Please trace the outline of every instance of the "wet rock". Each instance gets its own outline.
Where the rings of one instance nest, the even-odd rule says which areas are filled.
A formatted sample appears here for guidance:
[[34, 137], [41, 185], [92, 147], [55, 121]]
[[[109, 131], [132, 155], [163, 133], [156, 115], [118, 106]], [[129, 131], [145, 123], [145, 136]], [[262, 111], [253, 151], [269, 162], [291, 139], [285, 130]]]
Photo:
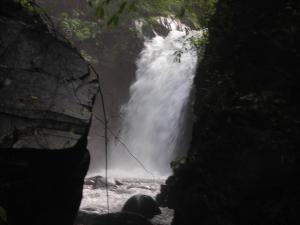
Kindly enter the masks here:
[[[105, 177], [99, 176], [94, 176], [96, 177], [87, 178], [85, 181], [85, 185], [89, 185], [94, 189], [101, 188], [105, 188], [106, 186], [106, 181]], [[107, 183], [108, 186], [111, 187], [116, 187], [117, 185], [115, 181], [116, 180], [108, 180]]]
[[125, 185], [119, 180], [115, 179], [115, 184], [118, 186]]
[[159, 208], [157, 203], [152, 197], [145, 195], [135, 195], [133, 196], [127, 200], [122, 209], [123, 212], [131, 212], [139, 214], [149, 219], [153, 218], [156, 215], [161, 214], [161, 210]]
[[143, 185], [134, 184], [127, 186], [127, 189], [130, 189], [135, 188], [149, 190], [153, 191], [154, 189], [147, 185]]

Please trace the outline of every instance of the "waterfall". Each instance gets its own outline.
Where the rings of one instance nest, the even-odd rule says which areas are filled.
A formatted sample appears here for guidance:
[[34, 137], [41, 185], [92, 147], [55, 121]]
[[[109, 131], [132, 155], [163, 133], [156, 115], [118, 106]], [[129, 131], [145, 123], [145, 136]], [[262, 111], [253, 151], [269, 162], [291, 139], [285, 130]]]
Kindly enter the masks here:
[[[174, 157], [174, 151], [178, 143], [178, 138], [182, 133], [183, 128], [181, 122], [187, 107], [192, 86], [197, 62], [197, 53], [190, 43], [189, 39], [194, 35], [199, 35], [199, 32], [191, 31], [187, 34], [185, 31], [173, 30], [165, 38], [158, 35], [150, 40], [146, 40], [144, 48], [136, 62], [137, 68], [135, 81], [130, 88], [130, 98], [127, 104], [121, 107], [122, 123], [122, 127], [119, 136], [122, 141], [136, 158], [150, 171], [158, 176], [167, 175], [171, 172], [170, 163]], [[110, 145], [111, 156], [110, 159], [110, 167], [117, 169], [121, 172], [137, 176], [149, 176], [132, 156], [128, 153], [123, 144], [117, 142]]]

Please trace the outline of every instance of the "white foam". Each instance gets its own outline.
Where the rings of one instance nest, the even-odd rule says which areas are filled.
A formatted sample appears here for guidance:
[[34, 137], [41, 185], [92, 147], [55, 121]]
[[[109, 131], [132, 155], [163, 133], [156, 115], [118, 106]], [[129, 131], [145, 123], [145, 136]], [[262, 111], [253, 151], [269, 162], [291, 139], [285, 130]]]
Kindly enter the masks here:
[[[111, 155], [109, 163], [109, 168], [119, 172], [116, 174], [134, 177], [149, 177], [149, 173], [145, 171], [145, 168], [152, 173], [156, 176], [165, 176], [171, 173], [170, 163], [174, 158], [174, 150], [176, 147], [178, 138], [182, 133], [181, 120], [184, 116], [193, 82], [197, 60], [197, 52], [192, 46], [189, 40], [193, 35], [199, 35], [199, 32], [192, 31], [187, 35], [185, 31], [179, 31], [175, 28], [165, 37], [157, 36], [150, 40], [145, 41], [145, 46], [136, 63], [137, 64], [136, 81], [130, 86], [130, 99], [128, 103], [122, 107], [121, 111], [123, 116], [122, 126], [120, 137], [131, 152], [140, 162], [139, 162], [131, 156], [120, 142], [110, 143], [110, 149]], [[143, 163], [144, 168], [139, 164]]]

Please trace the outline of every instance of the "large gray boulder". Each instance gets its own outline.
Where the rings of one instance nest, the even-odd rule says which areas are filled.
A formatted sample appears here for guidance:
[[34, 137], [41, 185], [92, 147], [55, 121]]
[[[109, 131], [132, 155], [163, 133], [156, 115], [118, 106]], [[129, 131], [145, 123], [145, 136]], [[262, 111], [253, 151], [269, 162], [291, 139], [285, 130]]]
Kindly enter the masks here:
[[35, 225], [73, 225], [81, 199], [84, 180], [89, 164], [89, 154], [87, 150], [88, 133], [93, 102], [98, 86], [95, 78], [90, 75], [88, 65], [71, 45], [48, 28], [47, 23], [41, 19], [40, 15], [26, 9], [19, 4], [9, 0], [0, 0], [0, 7], [0, 146], [0, 207], [2, 211], [1, 219], [7, 219], [7, 224], [14, 225], [30, 224]]
[[4, 15], [11, 10], [5, 2], [2, 7], [4, 7], [3, 12], [0, 16], [0, 92], [1, 99], [0, 104], [0, 143], [2, 147], [25, 148], [23, 147], [57, 149], [71, 147], [75, 144], [89, 124], [93, 102], [97, 89], [96, 79], [90, 74], [88, 64], [70, 44], [54, 32], [49, 31], [48, 27], [36, 16], [28, 16], [22, 12], [16, 11], [15, 15]]

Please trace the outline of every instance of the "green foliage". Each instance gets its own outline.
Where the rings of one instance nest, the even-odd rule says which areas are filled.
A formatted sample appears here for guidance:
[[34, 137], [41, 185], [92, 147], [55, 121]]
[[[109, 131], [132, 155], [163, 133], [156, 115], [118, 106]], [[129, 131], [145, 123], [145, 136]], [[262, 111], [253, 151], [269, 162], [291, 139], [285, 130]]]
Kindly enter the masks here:
[[209, 21], [211, 17], [214, 13], [217, 0], [139, 0], [134, 3], [138, 14], [139, 12], [139, 16], [143, 15], [147, 18], [151, 16], [167, 16], [174, 15], [178, 18], [193, 23], [196, 27], [200, 29], [207, 28]]
[[94, 9], [96, 17], [101, 20], [102, 27], [103, 26], [108, 26], [112, 25], [116, 26], [119, 24], [120, 18], [124, 14], [128, 15], [129, 12], [134, 10], [134, 1], [124, 1], [118, 0], [114, 1], [100, 0], [89, 0], [88, 3], [91, 9]]
[[[157, 25], [159, 16], [168, 16], [172, 15], [188, 24], [193, 26], [197, 29], [201, 29], [204, 33], [198, 37], [194, 37], [190, 39], [191, 43], [200, 51], [207, 44], [209, 35], [207, 27], [212, 16], [215, 12], [215, 8], [217, 0], [144, 0], [118, 0], [112, 1], [90, 0], [90, 6], [96, 9], [95, 14], [99, 19], [103, 20], [103, 24], [110, 26], [125, 25], [127, 26], [130, 21], [143, 18], [151, 27]], [[175, 61], [180, 62], [180, 52], [178, 51], [175, 55]]]
[[100, 18], [101, 19], [103, 19], [105, 14], [104, 8], [102, 7], [97, 7], [96, 10], [96, 16]]
[[119, 16], [118, 15], [114, 15], [108, 20], [107, 25], [109, 25], [114, 24], [112, 25], [117, 26], [119, 21]]
[[186, 162], [186, 158], [180, 158], [173, 160], [170, 164], [170, 165], [173, 171], [177, 170], [182, 167], [185, 163]]
[[32, 4], [31, 1], [27, 0], [19, 0], [19, 3], [25, 8], [32, 12], [36, 11], [35, 10], [35, 9]]
[[194, 46], [199, 50], [203, 49], [208, 43], [209, 37], [208, 29], [203, 29], [202, 31], [202, 35], [200, 36], [194, 37], [193, 36], [190, 40], [193, 46]]
[[184, 14], [182, 17], [185, 15], [190, 15], [188, 16], [192, 21], [197, 22], [201, 29], [207, 28], [210, 20], [212, 16], [215, 12], [217, 0], [184, 0], [184, 6], [183, 6], [185, 9]]
[[156, 15], [165, 16], [178, 14], [180, 12], [183, 2], [182, 0], [149, 0], [141, 1], [141, 0], [137, 2], [137, 6], [139, 10], [146, 14], [151, 15]]
[[152, 25], [157, 25], [158, 23], [158, 21], [159, 17], [157, 16], [152, 16], [148, 18], [148, 22]]
[[94, 38], [100, 33], [100, 27], [98, 23], [97, 22], [85, 20], [80, 17], [84, 17], [84, 13], [76, 10], [73, 10], [71, 14], [71, 15], [67, 13], [63, 13], [61, 14], [59, 19], [60, 21], [60, 25], [65, 34], [70, 38], [74, 38], [82, 41], [83, 40]]
[[189, 21], [195, 25], [199, 28], [206, 28], [208, 24], [210, 18], [215, 11], [215, 5], [217, 0], [148, 0], [117, 0], [113, 1], [97, 0], [89, 0], [89, 6], [95, 9], [95, 15], [102, 20], [106, 21], [106, 25], [117, 25], [121, 22], [126, 22], [130, 20], [140, 18], [142, 17], [146, 19], [150, 18], [154, 16], [166, 16], [175, 15], [177, 18], [182, 19]]
[[[182, 0], [103, 0], [87, 0], [86, 8], [71, 9], [67, 11], [62, 11], [55, 19], [60, 29], [68, 39], [80, 49], [85, 49], [85, 51], [81, 51], [83, 57], [88, 61], [94, 63], [98, 62], [94, 58], [96, 53], [92, 48], [88, 49], [82, 46], [88, 43], [93, 43], [95, 48], [101, 45], [101, 33], [115, 29], [117, 26], [122, 29], [128, 29], [136, 33], [138, 32], [135, 27], [131, 25], [133, 21], [143, 21], [140, 32], [150, 30], [154, 27], [159, 25], [158, 20], [160, 16], [174, 16], [190, 26], [203, 29], [208, 22], [208, 18], [214, 11], [214, 4], [216, 0], [196, 0], [192, 1]], [[187, 41], [187, 45], [191, 44], [200, 50], [207, 42], [208, 36], [207, 29], [202, 37], [194, 37]], [[183, 49], [174, 53], [175, 61], [180, 63], [180, 51], [186, 51]], [[202, 17], [199, 17], [197, 12], [200, 8], [205, 11]], [[29, 0], [22, 0], [25, 6]], [[204, 17], [203, 22], [198, 20]]]
[[98, 63], [98, 60], [94, 58], [90, 55], [84, 50], [80, 50], [80, 53], [81, 55], [87, 62], [95, 64]]

